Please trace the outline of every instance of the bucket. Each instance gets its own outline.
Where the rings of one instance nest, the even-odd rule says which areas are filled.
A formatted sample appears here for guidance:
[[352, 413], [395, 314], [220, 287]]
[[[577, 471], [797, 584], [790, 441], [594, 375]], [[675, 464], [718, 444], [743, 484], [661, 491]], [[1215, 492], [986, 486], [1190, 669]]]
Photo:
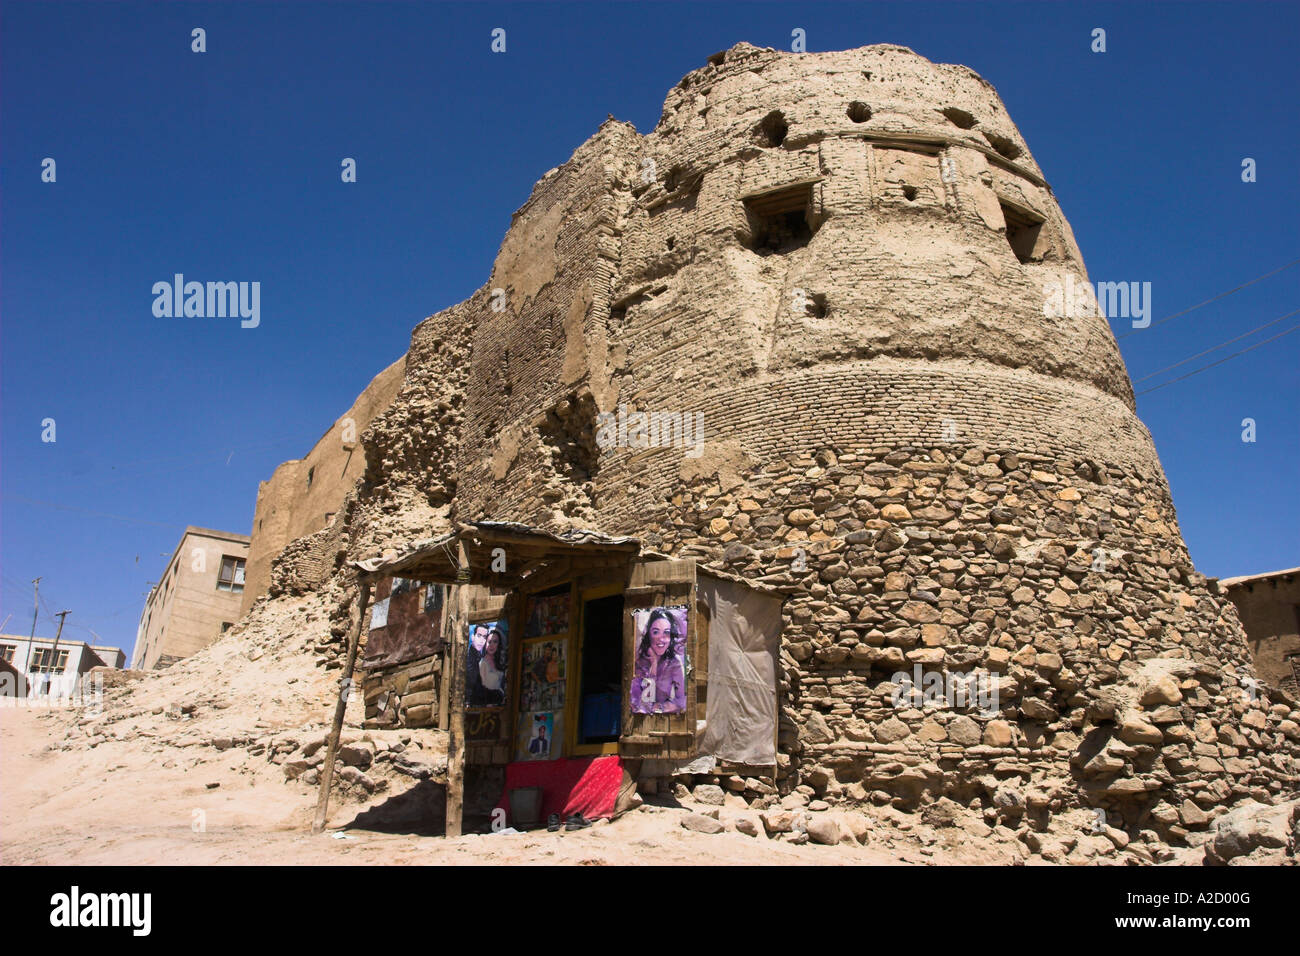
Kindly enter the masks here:
[[509, 790], [510, 824], [517, 829], [525, 829], [539, 826], [543, 799], [543, 787], [522, 787]]

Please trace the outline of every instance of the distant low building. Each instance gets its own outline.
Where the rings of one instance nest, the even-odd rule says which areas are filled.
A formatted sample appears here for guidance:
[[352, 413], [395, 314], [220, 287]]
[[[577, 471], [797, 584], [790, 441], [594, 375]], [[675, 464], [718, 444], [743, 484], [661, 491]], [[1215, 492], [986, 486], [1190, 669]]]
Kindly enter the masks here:
[[1246, 630], [1248, 642], [1259, 676], [1268, 683], [1283, 688], [1294, 694], [1300, 694], [1300, 567], [1261, 574], [1221, 579], [1219, 585], [1236, 606]]
[[215, 641], [239, 619], [245, 584], [245, 567], [248, 555], [250, 538], [244, 535], [190, 526], [186, 529], [158, 584], [151, 589], [139, 624], [132, 665], [136, 669], [158, 669], [192, 655]]
[[66, 697], [72, 695], [81, 676], [95, 667], [122, 668], [125, 662], [125, 653], [117, 647], [91, 645], [81, 641], [38, 637], [34, 639], [18, 635], [0, 635], [0, 658], [26, 682], [26, 694], [19, 692], [17, 696], [47, 696]]

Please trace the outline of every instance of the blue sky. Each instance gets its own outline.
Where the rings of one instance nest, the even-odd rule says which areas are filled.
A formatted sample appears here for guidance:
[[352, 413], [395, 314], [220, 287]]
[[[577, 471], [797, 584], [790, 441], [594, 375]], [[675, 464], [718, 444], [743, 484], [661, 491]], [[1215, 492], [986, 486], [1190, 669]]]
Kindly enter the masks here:
[[[898, 42], [935, 61], [967, 64], [995, 85], [1053, 187], [1095, 280], [1151, 281], [1155, 319], [1179, 311], [1300, 257], [1300, 123], [1295, 122], [1300, 4], [683, 4], [91, 4], [2, 2], [0, 16], [0, 615], [5, 633], [31, 629], [31, 578], [42, 576], [39, 633], [53, 634], [52, 612], [71, 608], [65, 636], [131, 648], [143, 599], [188, 524], [248, 533], [258, 485], [281, 461], [302, 456], [375, 374], [403, 353], [417, 321], [464, 298], [485, 281], [510, 217], [543, 173], [565, 161], [610, 113], [649, 132], [672, 84], [738, 40], [789, 50], [793, 28], [805, 29], [809, 51]], [[1154, 435], [1192, 556], [1202, 572], [1219, 577], [1299, 565], [1300, 331], [1209, 371], [1139, 398], [1139, 414]], [[1120, 340], [1135, 380], [1300, 307], [1300, 266], [1199, 310]], [[151, 286], [179, 272], [198, 279], [261, 282], [261, 326], [242, 330], [237, 319], [155, 318]], [[1295, 324], [1296, 317], [1177, 370], [1189, 371]], [[358, 183], [340, 182], [341, 158], [357, 159]], [[492, 28], [507, 29], [507, 53], [490, 52]], [[190, 52], [192, 28], [207, 30], [207, 53]], [[1107, 29], [1107, 52], [1090, 52], [1093, 28]], [[1242, 158], [1257, 160], [1257, 182], [1241, 182]], [[55, 158], [57, 182], [40, 182], [43, 158]], [[44, 418], [55, 418], [57, 442], [41, 442]], [[1242, 442], [1242, 419], [1256, 420], [1257, 441]]]

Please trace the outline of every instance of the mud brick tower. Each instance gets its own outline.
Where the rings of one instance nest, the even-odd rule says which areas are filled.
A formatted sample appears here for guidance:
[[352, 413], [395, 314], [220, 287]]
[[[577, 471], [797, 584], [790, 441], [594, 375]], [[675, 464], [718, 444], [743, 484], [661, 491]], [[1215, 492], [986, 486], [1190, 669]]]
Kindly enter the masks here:
[[[413, 331], [401, 392], [364, 435], [368, 472], [327, 533], [354, 558], [430, 534], [456, 520], [492, 519], [637, 536], [655, 550], [787, 590], [780, 649], [778, 793], [918, 806], [945, 796], [1013, 819], [1077, 808], [1103, 808], [1114, 825], [1151, 828], [1175, 840], [1205, 826], [1209, 812], [1250, 796], [1267, 802], [1296, 786], [1294, 702], [1254, 683], [1243, 632], [1232, 605], [1194, 569], [1179, 531], [1169, 489], [1112, 334], [1101, 315], [1046, 315], [1052, 284], [1087, 282], [1082, 256], [1043, 174], [991, 85], [963, 66], [935, 64], [901, 46], [796, 55], [739, 44], [680, 80], [649, 135], [611, 119], [562, 166], [545, 174], [513, 219], [487, 283], [467, 301], [428, 318]], [[948, 706], [895, 706], [893, 673], [992, 673], [999, 694], [996, 714]], [[701, 441], [601, 447], [601, 416], [642, 412], [698, 415]], [[337, 572], [294, 564], [309, 548], [288, 548], [275, 575], [307, 583]]]

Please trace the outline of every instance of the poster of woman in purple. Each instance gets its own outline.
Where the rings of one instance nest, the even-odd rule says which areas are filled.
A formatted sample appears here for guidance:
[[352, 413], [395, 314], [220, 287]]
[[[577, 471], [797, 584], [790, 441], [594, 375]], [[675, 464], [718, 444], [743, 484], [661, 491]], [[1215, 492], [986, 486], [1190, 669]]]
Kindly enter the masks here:
[[686, 704], [685, 683], [685, 654], [687, 631], [687, 609], [682, 606], [633, 609], [636, 653], [631, 691], [631, 712], [638, 714], [668, 714], [684, 712]]

